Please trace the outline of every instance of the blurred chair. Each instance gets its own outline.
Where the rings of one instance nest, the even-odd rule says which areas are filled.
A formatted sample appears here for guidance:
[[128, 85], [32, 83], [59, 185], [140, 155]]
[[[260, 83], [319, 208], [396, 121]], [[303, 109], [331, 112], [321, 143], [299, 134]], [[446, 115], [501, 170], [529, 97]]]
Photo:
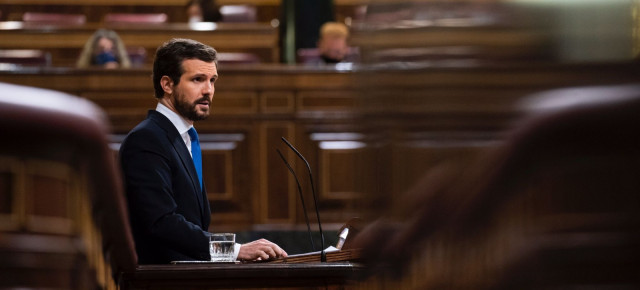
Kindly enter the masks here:
[[249, 5], [224, 5], [220, 7], [220, 12], [222, 16], [222, 22], [257, 22], [257, 10], [255, 6]]
[[135, 67], [139, 67], [143, 65], [147, 62], [147, 52], [145, 48], [141, 46], [127, 46], [126, 49], [128, 55], [132, 66]]
[[[640, 233], [640, 134], [640, 85], [607, 86], [557, 90], [533, 96], [528, 103], [531, 115], [520, 122], [499, 147], [465, 168], [451, 167], [438, 172], [429, 171], [398, 208], [413, 214], [410, 220], [400, 226], [390, 228], [381, 223], [371, 226], [358, 236], [356, 244], [365, 248], [365, 256], [371, 253], [374, 262], [392, 265], [393, 270], [412, 266], [410, 279], [417, 289], [602, 289], [638, 289], [640, 285]], [[376, 238], [382, 234], [392, 237], [384, 246]], [[411, 257], [420, 257], [410, 263]]]
[[301, 48], [297, 50], [297, 62], [300, 63], [304, 64], [313, 63], [317, 62], [320, 57], [320, 53], [318, 49], [316, 48]]
[[104, 17], [103, 22], [108, 23], [143, 23], [154, 24], [165, 23], [169, 20], [167, 14], [163, 13], [107, 13]]
[[38, 23], [66, 24], [82, 25], [86, 23], [86, 16], [83, 14], [72, 14], [50, 13], [27, 12], [23, 14], [22, 20], [25, 22]]
[[496, 230], [487, 241], [510, 240], [510, 245], [502, 248], [490, 247], [492, 255], [502, 257], [494, 260], [493, 269], [498, 274], [496, 289], [565, 289], [574, 288], [612, 289], [623, 285], [629, 289], [640, 288], [640, 259], [640, 186], [640, 122], [640, 85], [605, 86], [555, 90], [535, 95], [528, 99], [526, 103], [533, 115], [505, 146], [501, 160], [495, 163], [497, 169], [483, 189], [471, 202], [462, 224], [472, 231], [492, 225]]
[[223, 52], [218, 54], [219, 59], [218, 62], [222, 64], [256, 64], [261, 62], [259, 57], [256, 54], [248, 53]]
[[[301, 48], [297, 50], [297, 63], [304, 64], [319, 64], [323, 63], [320, 53], [318, 48]], [[360, 53], [359, 48], [355, 47], [349, 47], [349, 51], [342, 62], [358, 62], [360, 58]]]
[[0, 63], [6, 63], [27, 66], [50, 66], [52, 62], [51, 53], [40, 50], [20, 49], [0, 49]]
[[122, 271], [134, 271], [137, 261], [135, 248], [128, 221], [128, 214], [119, 170], [112, 152], [108, 146], [109, 124], [105, 113], [96, 105], [82, 98], [51, 90], [0, 83], [0, 130], [4, 136], [0, 146], [0, 196], [3, 209], [0, 213], [0, 259], [2, 266], [0, 277], [0, 289], [116, 289], [115, 275]]

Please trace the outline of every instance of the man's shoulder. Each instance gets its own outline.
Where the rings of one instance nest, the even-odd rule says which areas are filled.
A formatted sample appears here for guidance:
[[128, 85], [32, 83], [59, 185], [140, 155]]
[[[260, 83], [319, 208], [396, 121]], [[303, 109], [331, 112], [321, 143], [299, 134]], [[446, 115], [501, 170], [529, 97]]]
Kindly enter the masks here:
[[132, 129], [127, 135], [134, 135], [157, 134], [162, 132], [166, 132], [166, 127], [169, 121], [161, 114], [153, 110], [150, 110], [146, 119], [141, 122]]
[[162, 136], [166, 136], [166, 129], [162, 127], [161, 121], [159, 122], [154, 118], [151, 117], [152, 113], [150, 111], [150, 116], [148, 117], [133, 128], [127, 135], [123, 141], [122, 146], [127, 146], [132, 144], [130, 143], [158, 143], [162, 140]]
[[146, 119], [137, 125], [127, 134], [127, 138], [138, 137], [149, 137], [155, 135], [159, 135], [163, 131], [159, 124], [150, 119]]

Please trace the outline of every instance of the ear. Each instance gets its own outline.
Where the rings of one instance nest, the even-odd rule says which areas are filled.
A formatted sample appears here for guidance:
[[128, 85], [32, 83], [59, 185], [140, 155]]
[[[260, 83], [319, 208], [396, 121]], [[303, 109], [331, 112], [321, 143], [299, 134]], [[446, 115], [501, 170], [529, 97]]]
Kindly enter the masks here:
[[171, 78], [165, 75], [165, 76], [162, 77], [160, 81], [161, 87], [162, 87], [165, 94], [171, 95], [173, 91], [173, 86], [174, 84]]

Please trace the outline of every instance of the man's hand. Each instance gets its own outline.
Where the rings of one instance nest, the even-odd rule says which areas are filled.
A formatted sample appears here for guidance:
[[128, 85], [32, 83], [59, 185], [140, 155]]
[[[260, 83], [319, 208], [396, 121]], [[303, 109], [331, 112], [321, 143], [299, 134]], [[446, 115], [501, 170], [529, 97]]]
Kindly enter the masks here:
[[262, 239], [241, 245], [238, 256], [238, 260], [253, 261], [265, 260], [279, 258], [283, 257], [287, 257], [287, 253], [277, 245], [265, 239]]

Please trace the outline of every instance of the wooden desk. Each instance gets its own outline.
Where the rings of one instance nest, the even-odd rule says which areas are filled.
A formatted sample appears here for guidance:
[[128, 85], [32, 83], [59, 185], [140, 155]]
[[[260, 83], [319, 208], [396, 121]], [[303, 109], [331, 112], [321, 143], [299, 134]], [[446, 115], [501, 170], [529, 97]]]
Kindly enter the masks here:
[[106, 25], [94, 23], [79, 26], [71, 25], [55, 25], [33, 24], [18, 22], [0, 22], [0, 36], [3, 40], [0, 44], [0, 49], [38, 49], [51, 51], [54, 65], [73, 66], [83, 46], [93, 33], [100, 28], [114, 29], [122, 39], [126, 46], [137, 46], [146, 48], [148, 56], [152, 56], [158, 46], [169, 39], [177, 37], [194, 39], [212, 46], [221, 52], [250, 52], [258, 54], [263, 62], [277, 62], [279, 58], [278, 39], [278, 30], [265, 23], [220, 23], [216, 24], [206, 23], [191, 25], [184, 23], [174, 23], [147, 25]]
[[190, 264], [168, 265], [139, 265], [134, 273], [123, 273], [120, 285], [122, 290], [146, 289], [207, 289], [230, 288], [255, 288], [278, 287], [324, 287], [334, 285], [344, 285], [354, 281], [359, 273], [365, 269], [362, 265], [346, 262], [328, 263], [280, 264]]

